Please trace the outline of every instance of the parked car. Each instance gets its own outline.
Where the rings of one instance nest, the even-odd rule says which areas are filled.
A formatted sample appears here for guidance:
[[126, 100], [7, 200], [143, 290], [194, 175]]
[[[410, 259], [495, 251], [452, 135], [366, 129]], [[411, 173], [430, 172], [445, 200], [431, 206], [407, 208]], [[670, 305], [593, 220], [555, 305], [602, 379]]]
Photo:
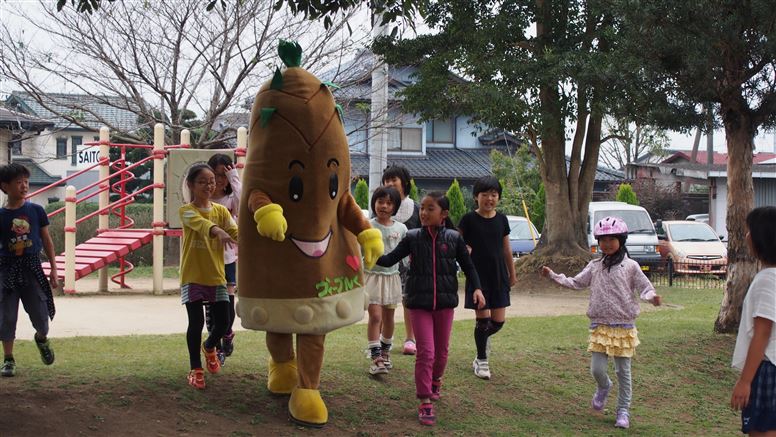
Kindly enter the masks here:
[[663, 231], [658, 235], [660, 241], [659, 249], [662, 259], [666, 260], [667, 266], [676, 273], [683, 274], [713, 274], [725, 278], [727, 271], [727, 250], [714, 230], [707, 224], [697, 221], [658, 221], [658, 229]]
[[709, 220], [709, 214], [692, 214], [687, 216], [685, 220], [690, 221], [694, 221], [708, 224]]
[[598, 243], [593, 234], [593, 229], [596, 223], [607, 216], [619, 217], [624, 220], [628, 228], [628, 237], [626, 245], [630, 257], [639, 263], [643, 271], [648, 273], [655, 269], [661, 262], [661, 257], [657, 250], [658, 240], [652, 221], [648, 212], [642, 207], [621, 202], [590, 202], [589, 207], [588, 241], [592, 253], [598, 253]]
[[507, 216], [510, 229], [510, 243], [513, 255], [517, 257], [531, 253], [538, 242], [540, 235], [534, 225], [527, 218], [520, 216]]

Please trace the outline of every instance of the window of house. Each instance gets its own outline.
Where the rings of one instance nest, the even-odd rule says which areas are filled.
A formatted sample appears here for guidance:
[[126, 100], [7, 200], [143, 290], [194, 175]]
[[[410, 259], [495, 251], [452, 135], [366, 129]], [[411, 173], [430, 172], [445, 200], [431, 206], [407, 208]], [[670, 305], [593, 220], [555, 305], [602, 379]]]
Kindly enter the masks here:
[[22, 155], [22, 141], [20, 140], [14, 140], [9, 143], [9, 147], [12, 155]]
[[431, 120], [426, 123], [426, 142], [433, 143], [454, 143], [454, 130], [455, 125], [453, 117], [448, 119], [440, 120]]
[[83, 137], [81, 136], [71, 136], [71, 164], [75, 166], [77, 164], [77, 160], [78, 148], [82, 145]]
[[61, 159], [66, 157], [67, 153], [67, 139], [65, 138], [57, 138], [56, 143], [56, 155], [57, 159]]
[[397, 151], [418, 152], [422, 151], [422, 129], [413, 127], [395, 127], [387, 129], [388, 133], [388, 151]]

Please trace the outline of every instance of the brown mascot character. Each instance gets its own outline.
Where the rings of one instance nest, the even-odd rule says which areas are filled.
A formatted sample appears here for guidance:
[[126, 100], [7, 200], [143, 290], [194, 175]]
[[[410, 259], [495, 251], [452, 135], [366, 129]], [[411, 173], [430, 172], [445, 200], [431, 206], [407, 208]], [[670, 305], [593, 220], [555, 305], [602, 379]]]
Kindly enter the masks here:
[[[325, 334], [332, 330], [355, 323], [363, 318], [366, 300], [363, 288], [360, 243], [363, 249], [365, 264], [372, 265], [383, 252], [381, 233], [370, 226], [350, 193], [350, 164], [348, 144], [343, 127], [340, 112], [328, 87], [309, 72], [301, 68], [301, 49], [297, 43], [280, 41], [279, 54], [287, 68], [281, 74], [280, 69], [258, 92], [252, 110], [247, 160], [243, 175], [243, 194], [239, 216], [239, 294], [238, 311], [244, 328], [266, 331], [266, 341], [269, 352], [268, 389], [273, 393], [290, 394], [289, 411], [292, 420], [303, 425], [322, 426], [328, 421], [328, 412], [318, 390], [323, 359]], [[296, 334], [296, 354], [293, 345], [292, 334]]]

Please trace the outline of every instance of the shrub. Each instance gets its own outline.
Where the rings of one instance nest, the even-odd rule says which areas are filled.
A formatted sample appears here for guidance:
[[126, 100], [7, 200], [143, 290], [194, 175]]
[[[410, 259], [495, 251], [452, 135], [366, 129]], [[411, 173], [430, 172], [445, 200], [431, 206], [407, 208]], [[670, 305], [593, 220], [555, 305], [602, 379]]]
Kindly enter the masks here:
[[410, 189], [409, 196], [413, 201], [418, 202], [419, 202], [419, 194], [418, 189], [413, 178], [412, 180], [411, 178], [410, 183], [411, 188]]
[[618, 201], [627, 203], [631, 205], [639, 205], [639, 202], [635, 192], [630, 184], [622, 183], [624, 184], [620, 184], [615, 198]]
[[361, 209], [369, 209], [369, 188], [367, 182], [363, 179], [359, 179], [356, 185], [354, 193], [355, 200]]
[[466, 212], [465, 200], [458, 181], [455, 178], [446, 194], [450, 203], [450, 207], [449, 216], [455, 226], [457, 226], [459, 221]]

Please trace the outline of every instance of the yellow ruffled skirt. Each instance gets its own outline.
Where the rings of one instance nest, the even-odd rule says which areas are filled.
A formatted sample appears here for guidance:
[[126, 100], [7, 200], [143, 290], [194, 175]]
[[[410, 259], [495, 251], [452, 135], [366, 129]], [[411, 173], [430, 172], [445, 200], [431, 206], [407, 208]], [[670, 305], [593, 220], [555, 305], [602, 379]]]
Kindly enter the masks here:
[[636, 328], [630, 328], [614, 327], [606, 325], [599, 325], [590, 331], [588, 351], [604, 353], [609, 356], [620, 357], [632, 357], [636, 348], [640, 343], [638, 336], [638, 332]]

